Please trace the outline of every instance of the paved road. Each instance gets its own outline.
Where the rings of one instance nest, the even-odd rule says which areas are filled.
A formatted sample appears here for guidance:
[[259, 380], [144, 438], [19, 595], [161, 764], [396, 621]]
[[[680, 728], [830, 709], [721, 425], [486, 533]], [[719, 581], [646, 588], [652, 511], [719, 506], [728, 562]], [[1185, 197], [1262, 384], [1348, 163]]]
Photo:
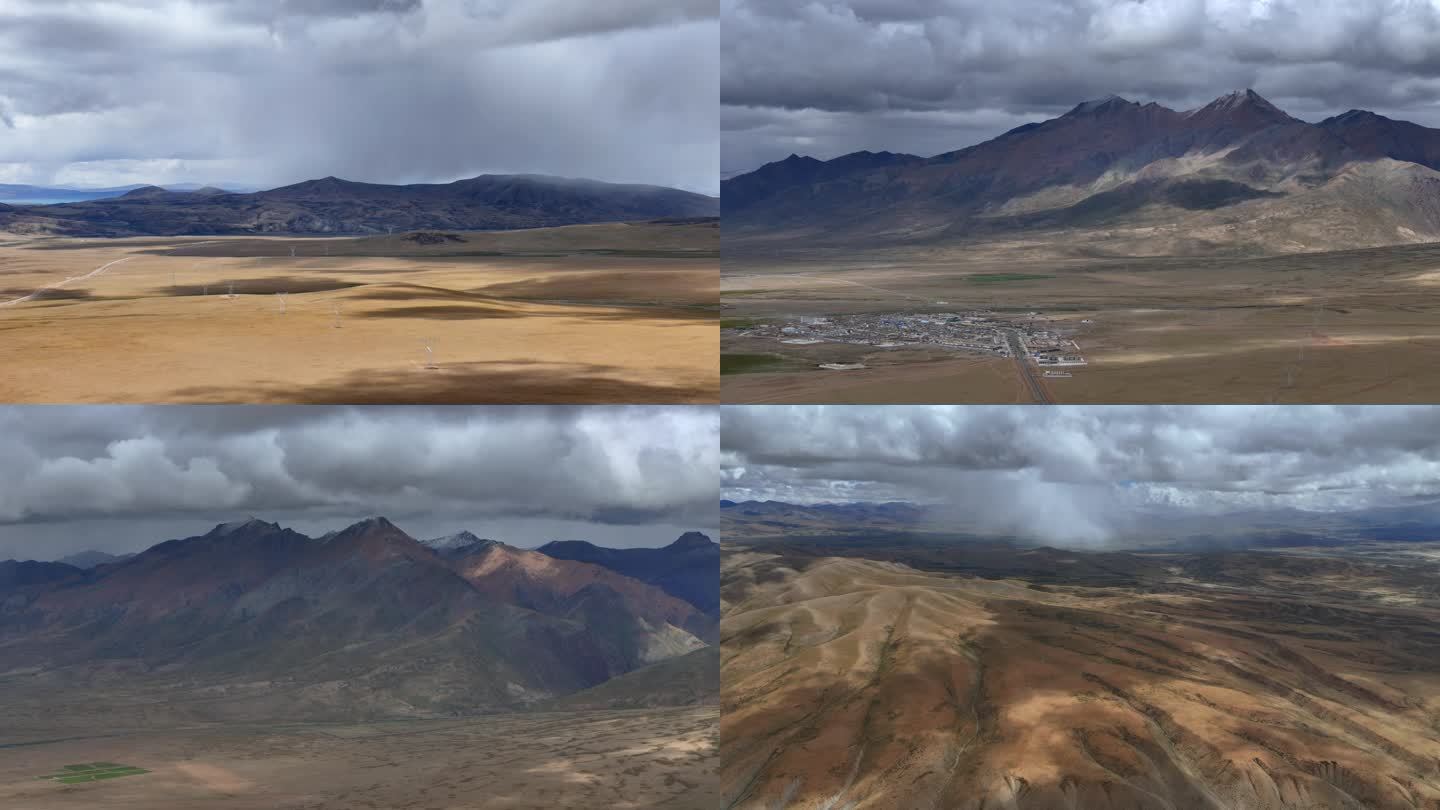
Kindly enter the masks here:
[[1035, 370], [1027, 358], [1027, 354], [1017, 331], [1012, 330], [1007, 332], [1007, 337], [1014, 360], [1015, 359], [1020, 377], [1032, 397], [1033, 402], [1040, 404], [1055, 404], [1049, 393], [1041, 381], [1035, 374]]

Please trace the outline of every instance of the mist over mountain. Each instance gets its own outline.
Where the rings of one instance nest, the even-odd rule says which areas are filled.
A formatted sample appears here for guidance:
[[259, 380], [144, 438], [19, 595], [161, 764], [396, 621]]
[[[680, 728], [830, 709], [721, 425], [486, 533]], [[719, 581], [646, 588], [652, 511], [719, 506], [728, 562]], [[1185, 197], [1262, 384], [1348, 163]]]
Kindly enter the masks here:
[[[1440, 491], [1433, 472], [1440, 456], [1435, 424], [1440, 412], [1431, 407], [1167, 407], [1067, 406], [1023, 413], [1003, 406], [790, 407], [724, 410], [722, 440], [722, 521], [762, 529], [765, 523], [898, 527], [1076, 548], [1108, 548], [1212, 541], [1221, 544], [1290, 531], [1343, 539], [1365, 534], [1424, 541], [1440, 536]], [[890, 500], [915, 506], [876, 510]]]
[[1440, 563], [1440, 449], [1433, 407], [1021, 407], [864, 406], [729, 408], [722, 415], [722, 576], [723, 788], [728, 805], [748, 810], [781, 806], [913, 807], [1119, 810], [1207, 808], [1407, 809], [1440, 803], [1433, 770], [1440, 743], [1428, 706], [1439, 690], [1436, 582]]
[[1257, 510], [1199, 515], [1149, 510], [1115, 521], [1115, 532], [1097, 543], [1027, 530], [1021, 525], [1000, 529], [969, 512], [946, 504], [864, 503], [793, 504], [774, 501], [721, 501], [722, 530], [727, 538], [742, 539], [806, 536], [835, 540], [912, 536], [940, 542], [1003, 544], [1019, 548], [1057, 547], [1096, 550], [1142, 549], [1199, 552], [1277, 548], [1341, 546], [1353, 543], [1440, 543], [1440, 502], [1427, 502], [1404, 506], [1333, 512], [1314, 512], [1292, 509]]

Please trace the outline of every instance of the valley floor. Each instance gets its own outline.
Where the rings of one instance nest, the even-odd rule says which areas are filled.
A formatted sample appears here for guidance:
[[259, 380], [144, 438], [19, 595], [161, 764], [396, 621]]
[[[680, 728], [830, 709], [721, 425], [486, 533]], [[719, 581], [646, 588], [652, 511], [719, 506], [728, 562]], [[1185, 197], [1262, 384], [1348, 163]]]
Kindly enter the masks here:
[[0, 243], [0, 341], [7, 347], [0, 377], [0, 402], [468, 403], [675, 402], [712, 401], [716, 398], [716, 229], [698, 226], [610, 224], [509, 233], [467, 233], [432, 244], [397, 236], [356, 239], [305, 239], [221, 237], [113, 239], [11, 238]]
[[[718, 708], [699, 708], [533, 713], [450, 720], [382, 722], [369, 724], [183, 728], [95, 734], [58, 740], [55, 733], [0, 731], [0, 806], [10, 810], [300, 810], [550, 810], [560, 808], [684, 810], [717, 806]], [[71, 763], [114, 762], [145, 769], [150, 773], [90, 783], [66, 785], [39, 779]]]
[[[830, 251], [769, 257], [727, 254], [722, 282], [723, 323], [860, 313], [930, 313], [988, 309], [1014, 317], [1037, 311], [1043, 324], [1072, 336], [1089, 365], [1068, 370], [1073, 376], [1042, 381], [1051, 399], [1060, 403], [1317, 403], [1432, 402], [1440, 400], [1440, 378], [1428, 371], [1440, 343], [1440, 246], [1424, 245], [1254, 258], [1069, 258], [1016, 245], [987, 245], [970, 248], [900, 249], [871, 255]], [[1011, 358], [914, 347], [885, 349], [828, 342], [798, 346], [745, 337], [741, 328], [722, 332], [722, 353], [745, 359], [722, 378], [722, 400], [734, 403], [1020, 403], [1033, 401]], [[863, 363], [867, 368], [839, 371], [818, 369], [820, 363]]]

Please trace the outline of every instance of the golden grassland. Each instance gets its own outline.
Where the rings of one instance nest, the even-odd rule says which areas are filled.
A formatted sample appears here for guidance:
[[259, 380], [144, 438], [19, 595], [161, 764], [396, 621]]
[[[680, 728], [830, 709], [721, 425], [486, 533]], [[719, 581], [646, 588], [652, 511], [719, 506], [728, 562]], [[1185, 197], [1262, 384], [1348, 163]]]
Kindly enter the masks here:
[[96, 240], [15, 238], [0, 242], [0, 338], [6, 349], [0, 377], [0, 400], [11, 402], [481, 403], [494, 402], [696, 402], [717, 398], [716, 232], [702, 225], [613, 224], [497, 234], [456, 234], [463, 240], [421, 245], [403, 235], [362, 239], [198, 238]]

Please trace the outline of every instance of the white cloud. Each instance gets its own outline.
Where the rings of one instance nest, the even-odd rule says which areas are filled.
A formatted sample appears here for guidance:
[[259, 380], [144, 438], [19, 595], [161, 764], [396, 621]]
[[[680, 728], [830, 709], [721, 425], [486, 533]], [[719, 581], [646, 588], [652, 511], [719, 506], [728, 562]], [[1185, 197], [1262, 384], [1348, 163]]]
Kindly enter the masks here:
[[311, 509], [327, 513], [414, 515], [437, 511], [475, 515], [539, 517], [560, 520], [637, 524], [700, 520], [713, 513], [718, 494], [718, 414], [703, 406], [636, 408], [358, 408], [174, 407], [89, 409], [47, 406], [0, 408], [0, 500], [0, 523], [99, 517], [122, 518], [187, 513], [206, 517], [239, 509], [258, 514]]
[[1440, 499], [1440, 407], [1209, 406], [1173, 407], [1062, 406], [1053, 408], [888, 406], [882, 407], [730, 407], [723, 408], [722, 492], [731, 500], [772, 499], [799, 503], [906, 500], [935, 504], [985, 530], [1032, 536], [1049, 542], [1094, 543], [1124, 531], [1142, 514], [1218, 515], [1250, 510], [1345, 511]]
[[[1294, 115], [1311, 121], [1358, 107], [1440, 128], [1440, 13], [1436, 3], [1383, 0], [1209, 0], [919, 0], [910, 3], [867, 0], [724, 0], [721, 71], [725, 126], [722, 165], [726, 172], [749, 169], [793, 152], [797, 134], [817, 139], [809, 154], [826, 159], [861, 149], [900, 151], [929, 156], [986, 140], [1020, 124], [1054, 117], [1079, 102], [1113, 93], [1187, 110], [1233, 89], [1252, 87]], [[765, 128], [738, 125], [741, 116], [769, 120]]]
[[161, 2], [11, 0], [0, 7], [0, 108], [14, 125], [0, 141], [0, 170], [10, 182], [116, 185], [134, 182], [236, 182], [265, 187], [330, 175], [375, 182], [445, 181], [487, 172], [535, 172], [677, 186], [714, 193], [718, 183], [718, 22], [714, 1], [627, 0], [597, 4], [560, 0], [373, 0], [200, 0]]

